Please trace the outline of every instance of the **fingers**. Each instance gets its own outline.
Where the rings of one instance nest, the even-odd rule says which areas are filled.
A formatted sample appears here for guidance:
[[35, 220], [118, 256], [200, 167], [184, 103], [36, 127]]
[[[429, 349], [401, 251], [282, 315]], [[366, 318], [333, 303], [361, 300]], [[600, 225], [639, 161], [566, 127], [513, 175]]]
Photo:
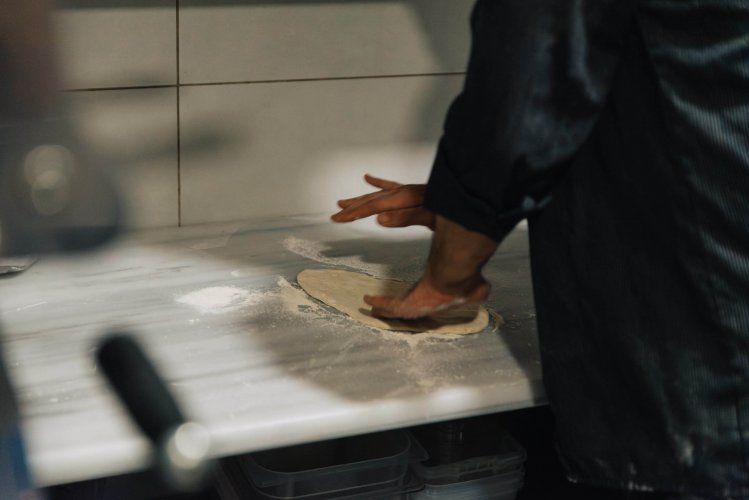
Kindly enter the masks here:
[[372, 315], [376, 317], [397, 319], [416, 319], [426, 317], [448, 309], [466, 304], [468, 302], [466, 298], [452, 297], [447, 300], [438, 301], [427, 303], [414, 299], [412, 294], [402, 299], [394, 297], [380, 296], [365, 296], [363, 301], [372, 307]]
[[365, 181], [371, 185], [382, 189], [380, 191], [346, 199], [339, 200], [337, 203], [339, 207], [346, 208], [351, 205], [365, 200], [366, 199], [378, 196], [383, 194], [383, 191], [392, 190], [402, 186], [400, 183], [395, 182], [382, 179], [366, 174], [364, 177]]
[[364, 296], [364, 302], [372, 307], [372, 313], [374, 317], [390, 318], [413, 319], [429, 316], [449, 309], [467, 304], [473, 304], [485, 301], [489, 297], [490, 285], [479, 274], [472, 283], [457, 291], [449, 292], [441, 291], [435, 287], [427, 276], [423, 277], [404, 297], [372, 296]]
[[363, 299], [365, 303], [371, 306], [373, 316], [378, 317], [384, 317], [388, 318], [397, 317], [397, 315], [393, 315], [398, 308], [398, 303], [400, 300], [393, 297], [381, 296], [373, 296], [365, 295]]
[[434, 229], [434, 213], [422, 207], [416, 207], [405, 209], [395, 210], [384, 212], [378, 215], [377, 222], [381, 225], [387, 227], [404, 227], [416, 225], [421, 225]]
[[337, 205], [342, 208], [347, 208], [352, 205], [362, 203], [366, 201], [383, 195], [385, 193], [382, 191], [375, 192], [351, 198], [338, 200]]
[[393, 210], [398, 210], [421, 207], [424, 196], [424, 187], [417, 185], [410, 185], [408, 186], [402, 186], [396, 189], [387, 191], [382, 191], [361, 197], [349, 204], [345, 201], [346, 206], [338, 213], [331, 217], [334, 222], [348, 222], [381, 213]]
[[[400, 187], [402, 184], [395, 182], [382, 179], [366, 174], [365, 174], [364, 178], [367, 183], [371, 185], [379, 188], [382, 190], [391, 190]], [[345, 208], [366, 198], [368, 198], [382, 194], [382, 191], [371, 193], [346, 199], [338, 200], [337, 205], [342, 208]]]
[[375, 177], [369, 174], [365, 174], [364, 178], [367, 183], [373, 186], [388, 190], [390, 189], [394, 189], [401, 186], [401, 184], [393, 181], [390, 181]]
[[408, 303], [402, 299], [392, 297], [380, 296], [365, 296], [363, 301], [372, 307], [372, 313], [374, 317], [387, 318], [414, 319], [428, 315], [429, 311]]
[[432, 315], [442, 311], [466, 304], [482, 302], [488, 297], [488, 284], [482, 284], [474, 290], [468, 290], [465, 294], [455, 295], [442, 293], [429, 286], [422, 280], [402, 298], [385, 296], [364, 296], [364, 302], [372, 307], [372, 314], [376, 317], [389, 318], [416, 319]]
[[375, 187], [381, 188], [379, 191], [337, 201], [337, 205], [342, 209], [330, 218], [335, 222], [349, 222], [378, 214], [378, 223], [386, 227], [403, 227], [415, 225], [422, 225], [433, 229], [435, 218], [432, 212], [422, 207], [426, 185], [405, 185], [366, 174], [364, 178], [366, 182]]

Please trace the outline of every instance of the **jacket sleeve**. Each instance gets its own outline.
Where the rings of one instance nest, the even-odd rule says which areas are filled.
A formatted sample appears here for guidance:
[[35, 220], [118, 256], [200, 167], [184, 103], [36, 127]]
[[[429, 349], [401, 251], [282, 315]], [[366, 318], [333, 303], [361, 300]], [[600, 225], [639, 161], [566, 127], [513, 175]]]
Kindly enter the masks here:
[[425, 206], [471, 230], [480, 232], [499, 242], [522, 219], [546, 205], [567, 164], [589, 135], [608, 94], [620, 51], [635, 27], [634, 0], [478, 0], [471, 18], [472, 46], [464, 88], [449, 109], [427, 188]]

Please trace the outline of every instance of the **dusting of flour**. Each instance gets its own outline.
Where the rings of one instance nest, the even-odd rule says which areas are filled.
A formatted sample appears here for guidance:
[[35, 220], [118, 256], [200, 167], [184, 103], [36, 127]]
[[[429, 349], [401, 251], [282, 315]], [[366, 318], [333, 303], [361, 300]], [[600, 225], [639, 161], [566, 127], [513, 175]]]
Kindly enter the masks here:
[[324, 243], [298, 238], [293, 236], [289, 236], [284, 240], [283, 244], [286, 249], [303, 257], [322, 263], [334, 266], [341, 266], [350, 268], [377, 277], [383, 277], [387, 272], [388, 265], [364, 262], [360, 256], [352, 256], [332, 257], [324, 255], [324, 251], [328, 249]]
[[[286, 311], [295, 314], [306, 316], [312, 319], [324, 320], [330, 331], [338, 330], [342, 333], [349, 335], [353, 320], [346, 315], [312, 298], [298, 286], [290, 283], [282, 277], [278, 279], [278, 289], [274, 292], [281, 300]], [[404, 343], [414, 347], [420, 344], [444, 341], [455, 341], [466, 337], [466, 335], [455, 334], [399, 332], [360, 325], [359, 326], [376, 334], [390, 342]]]
[[[285, 316], [298, 318], [307, 321], [324, 323], [325, 331], [350, 337], [353, 320], [347, 316], [311, 297], [297, 285], [291, 283], [283, 277], [278, 277], [275, 287], [261, 290], [250, 290], [234, 286], [218, 286], [199, 289], [175, 298], [176, 302], [193, 308], [202, 314], [217, 315], [229, 313], [245, 315], [270, 314], [280, 319]], [[456, 340], [466, 336], [431, 333], [421, 333], [417, 334], [384, 330], [359, 325], [363, 330], [379, 336], [388, 342], [414, 347], [420, 344]]]
[[176, 298], [176, 302], [190, 306], [204, 314], [221, 314], [238, 310], [251, 305], [257, 304], [260, 300], [261, 294], [243, 289], [238, 287], [226, 286], [218, 286], [199, 289]]

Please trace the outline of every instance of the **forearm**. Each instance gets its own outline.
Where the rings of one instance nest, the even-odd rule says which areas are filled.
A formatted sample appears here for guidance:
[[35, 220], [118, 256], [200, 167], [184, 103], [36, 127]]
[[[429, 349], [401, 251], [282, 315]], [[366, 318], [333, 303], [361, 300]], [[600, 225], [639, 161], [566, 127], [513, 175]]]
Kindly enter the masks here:
[[439, 215], [436, 219], [435, 227], [430, 254], [424, 278], [430, 286], [436, 290], [449, 295], [462, 296], [484, 282], [481, 273], [483, 267], [496, 250], [498, 243], [481, 233], [469, 230], [459, 224]]

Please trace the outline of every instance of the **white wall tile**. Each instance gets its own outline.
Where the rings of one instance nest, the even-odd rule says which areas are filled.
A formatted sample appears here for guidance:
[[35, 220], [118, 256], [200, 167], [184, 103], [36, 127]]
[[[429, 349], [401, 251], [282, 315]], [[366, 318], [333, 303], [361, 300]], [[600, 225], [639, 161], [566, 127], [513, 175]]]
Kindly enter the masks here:
[[180, 0], [180, 78], [183, 83], [230, 82], [382, 75], [418, 74], [441, 72], [462, 72], [465, 68], [469, 46], [469, 16], [474, 0], [360, 0], [338, 1], [298, 0], [238, 0], [213, 2], [206, 0]]
[[98, 88], [168, 84], [176, 84], [176, 5], [174, 0], [154, 0], [147, 2], [139, 0], [60, 0], [57, 15], [64, 88]]
[[183, 88], [181, 92], [182, 196], [182, 224], [316, 212], [333, 212], [337, 199], [368, 191], [360, 177], [367, 172], [408, 182], [426, 181], [447, 107], [462, 85], [463, 76], [422, 76], [412, 77], [200, 86]]
[[74, 92], [66, 94], [74, 108], [77, 123], [85, 140], [101, 160], [114, 168], [123, 191], [127, 212], [127, 221], [131, 227], [177, 226], [178, 220], [177, 111], [176, 88], [162, 89], [145, 89]]

